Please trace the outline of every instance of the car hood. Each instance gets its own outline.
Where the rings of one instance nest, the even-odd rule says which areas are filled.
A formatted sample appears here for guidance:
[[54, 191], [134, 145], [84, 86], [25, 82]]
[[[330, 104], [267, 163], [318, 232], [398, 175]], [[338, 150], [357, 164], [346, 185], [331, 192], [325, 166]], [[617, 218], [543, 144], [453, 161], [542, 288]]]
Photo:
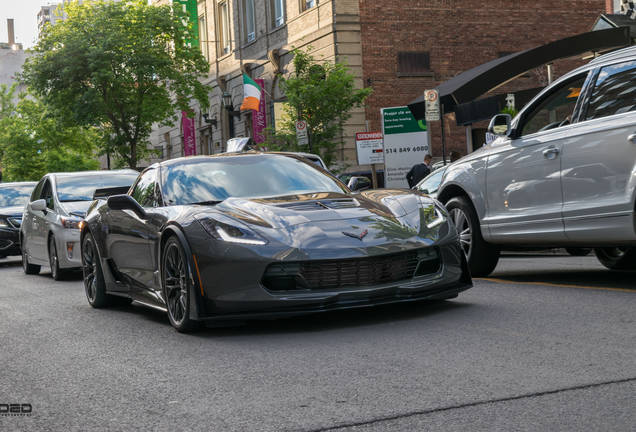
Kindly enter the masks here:
[[11, 206], [7, 207], [1, 207], [0, 210], [0, 215], [9, 216], [22, 216], [24, 208], [24, 206]]
[[64, 202], [60, 203], [61, 205], [67, 212], [70, 215], [76, 216], [84, 218], [86, 215], [88, 209], [93, 202], [94, 201], [75, 201], [71, 202]]

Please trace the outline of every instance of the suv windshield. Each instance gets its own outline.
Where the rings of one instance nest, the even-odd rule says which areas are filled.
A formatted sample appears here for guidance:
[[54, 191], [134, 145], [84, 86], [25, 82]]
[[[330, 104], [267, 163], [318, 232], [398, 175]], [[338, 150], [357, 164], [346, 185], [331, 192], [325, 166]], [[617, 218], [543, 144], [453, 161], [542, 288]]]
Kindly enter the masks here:
[[36, 184], [26, 186], [18, 186], [4, 187], [0, 188], [0, 207], [19, 206], [24, 206], [29, 200], [29, 198]]
[[168, 205], [181, 205], [205, 202], [218, 202], [230, 197], [249, 198], [259, 198], [320, 192], [328, 192], [349, 193], [345, 186], [337, 180], [319, 171], [312, 162], [284, 156], [270, 155], [247, 155], [212, 158], [196, 158], [185, 160], [181, 164], [165, 166], [162, 176], [162, 188], [164, 201]]
[[59, 202], [84, 201], [92, 201], [94, 192], [97, 188], [132, 186], [139, 175], [136, 173], [129, 173], [124, 173], [97, 175], [82, 175], [63, 177], [57, 177], [57, 191]]

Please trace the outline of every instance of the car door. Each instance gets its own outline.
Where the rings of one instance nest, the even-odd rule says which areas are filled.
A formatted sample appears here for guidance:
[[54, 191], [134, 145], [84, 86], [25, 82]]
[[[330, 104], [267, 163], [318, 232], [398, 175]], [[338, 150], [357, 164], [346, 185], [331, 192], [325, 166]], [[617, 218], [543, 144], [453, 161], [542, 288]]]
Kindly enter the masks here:
[[48, 254], [47, 235], [54, 208], [54, 202], [51, 177], [46, 177], [38, 199], [44, 199], [46, 202], [46, 207], [44, 211], [31, 210], [33, 215], [32, 219], [30, 236], [27, 240], [29, 254], [35, 261], [49, 263]]
[[[26, 247], [26, 251], [30, 258], [34, 258], [30, 247], [33, 243], [34, 233], [38, 230], [38, 225], [36, 217], [36, 211], [31, 208], [33, 202], [40, 199], [41, 192], [47, 179], [46, 177], [38, 182], [31, 195], [29, 202], [25, 207], [21, 228], [23, 237], [23, 247]], [[37, 213], [42, 213], [38, 211]]]
[[565, 236], [561, 210], [563, 204], [560, 178], [562, 149], [565, 137], [572, 126], [569, 122], [587, 74], [584, 73], [571, 78], [556, 86], [536, 100], [522, 114], [510, 138], [500, 144], [488, 157], [486, 176], [486, 190], [488, 213], [485, 221], [494, 242], [509, 243], [538, 244], [564, 240]]
[[[104, 225], [107, 229], [105, 236], [105, 241], [109, 256], [119, 271], [128, 278], [127, 282], [135, 288], [145, 291], [153, 284], [153, 274], [154, 268], [149, 247], [149, 228], [152, 216], [150, 212], [148, 219], [142, 219], [130, 210], [113, 210], [109, 208]], [[133, 187], [131, 195], [146, 211], [155, 207], [154, 192], [156, 181], [156, 169], [149, 169], [142, 174]]]
[[634, 190], [636, 186], [636, 61], [629, 61], [603, 67], [594, 77], [589, 94], [589, 102], [580, 115], [580, 121], [569, 132], [565, 140], [562, 160], [563, 204], [563, 215], [567, 238], [580, 241], [593, 240], [622, 242], [636, 239], [633, 220], [634, 216]]

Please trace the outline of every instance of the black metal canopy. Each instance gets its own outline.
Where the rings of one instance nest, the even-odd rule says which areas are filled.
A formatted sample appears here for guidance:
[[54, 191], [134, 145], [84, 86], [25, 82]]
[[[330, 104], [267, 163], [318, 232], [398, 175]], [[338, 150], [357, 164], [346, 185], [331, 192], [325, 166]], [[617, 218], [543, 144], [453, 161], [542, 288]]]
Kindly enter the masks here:
[[[452, 78], [436, 87], [440, 95], [440, 102], [443, 106], [445, 112], [453, 112], [455, 105], [468, 103], [475, 100], [480, 96], [532, 70], [555, 61], [575, 57], [589, 55], [631, 45], [630, 27], [619, 27], [610, 29], [594, 31], [570, 37], [528, 50], [516, 53], [490, 61]], [[423, 95], [408, 104], [409, 108], [416, 120], [425, 119], [425, 104]]]

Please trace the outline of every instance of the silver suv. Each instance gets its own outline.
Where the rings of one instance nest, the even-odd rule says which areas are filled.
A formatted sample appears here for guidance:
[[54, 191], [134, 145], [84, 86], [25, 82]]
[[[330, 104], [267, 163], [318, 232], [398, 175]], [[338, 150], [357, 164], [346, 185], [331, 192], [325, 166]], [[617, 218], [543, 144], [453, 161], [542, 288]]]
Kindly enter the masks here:
[[592, 247], [602, 265], [615, 270], [636, 270], [636, 48], [627, 48], [598, 58], [564, 76], [546, 88], [521, 110], [514, 120], [502, 113], [491, 120], [489, 131], [499, 136], [495, 141], [452, 165], [447, 169], [436, 197], [445, 204], [460, 233], [473, 277], [489, 275], [497, 265], [500, 250], [513, 248]]

